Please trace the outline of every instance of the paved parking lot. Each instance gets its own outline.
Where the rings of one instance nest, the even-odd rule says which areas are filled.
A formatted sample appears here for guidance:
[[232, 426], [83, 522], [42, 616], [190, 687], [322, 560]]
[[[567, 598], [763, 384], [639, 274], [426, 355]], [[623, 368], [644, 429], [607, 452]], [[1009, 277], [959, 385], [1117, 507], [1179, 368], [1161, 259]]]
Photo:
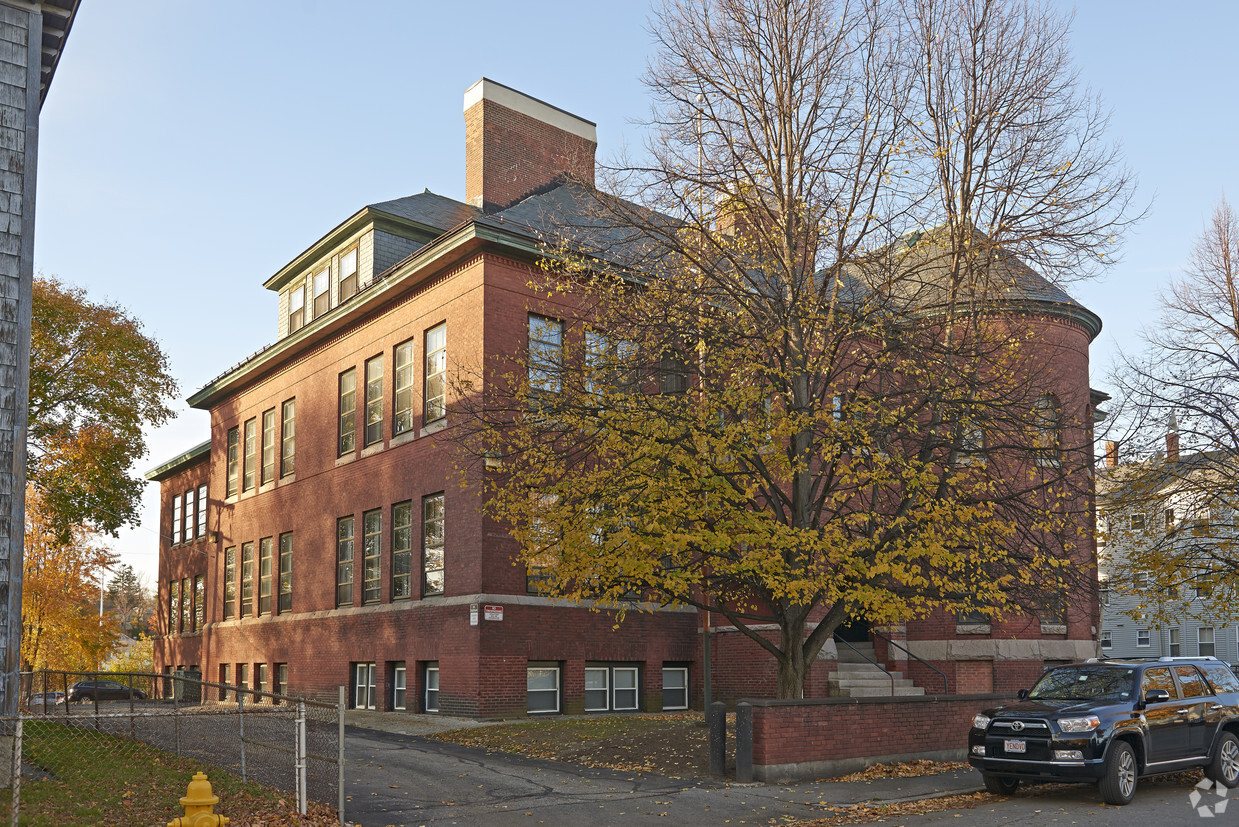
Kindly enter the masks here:
[[889, 800], [933, 794], [940, 789], [975, 790], [981, 778], [971, 771], [919, 779], [895, 779], [879, 783], [823, 783], [786, 786], [732, 786], [718, 782], [674, 779], [650, 774], [620, 772], [497, 753], [434, 741], [417, 736], [349, 727], [346, 736], [346, 810], [349, 820], [370, 827], [429, 824], [500, 825], [513, 823], [561, 825], [702, 824], [766, 824], [770, 822], [819, 818], [826, 814], [821, 803], [849, 803], [878, 797]]

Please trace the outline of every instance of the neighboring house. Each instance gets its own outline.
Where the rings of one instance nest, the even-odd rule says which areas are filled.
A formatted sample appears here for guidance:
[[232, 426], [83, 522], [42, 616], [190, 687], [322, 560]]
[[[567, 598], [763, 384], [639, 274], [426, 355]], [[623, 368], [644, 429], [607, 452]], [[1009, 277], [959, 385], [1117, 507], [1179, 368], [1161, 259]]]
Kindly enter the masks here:
[[1105, 657], [1213, 656], [1232, 663], [1239, 663], [1239, 628], [1231, 619], [1209, 615], [1200, 592], [1208, 588], [1207, 573], [1148, 572], [1130, 561], [1134, 548], [1166, 558], [1185, 544], [1199, 547], [1233, 543], [1232, 520], [1201, 505], [1205, 486], [1192, 484], [1211, 472], [1219, 457], [1211, 453], [1179, 453], [1179, 434], [1172, 430], [1166, 437], [1166, 454], [1143, 461], [1135, 469], [1149, 495], [1118, 494], [1117, 486], [1120, 476], [1119, 446], [1112, 441], [1106, 444], [1106, 463], [1098, 481], [1099, 535], [1099, 598], [1101, 606], [1100, 649]]
[[[466, 202], [426, 192], [364, 207], [337, 225], [264, 283], [279, 296], [277, 341], [192, 394], [190, 405], [210, 412], [210, 439], [148, 473], [162, 484], [157, 669], [192, 668], [219, 682], [334, 697], [335, 686], [347, 685], [352, 706], [487, 717], [536, 713], [684, 709], [702, 700], [701, 619], [695, 611], [654, 606], [615, 625], [614, 615], [539, 597], [506, 532], [482, 516], [482, 468], [457, 479], [449, 463], [452, 447], [440, 434], [452, 416], [453, 391], [447, 377], [457, 370], [482, 370], [494, 357], [523, 347], [565, 308], [528, 287], [542, 255], [536, 225], [579, 208], [579, 189], [563, 183], [566, 175], [593, 182], [595, 124], [491, 81], [483, 79], [465, 94]], [[1095, 655], [1096, 598], [1090, 590], [1052, 617], [971, 623], [943, 614], [887, 631], [949, 674], [953, 693], [1026, 686], [1046, 662]], [[1023, 273], [1009, 293], [1023, 323], [1038, 325], [1059, 350], [1047, 375], [1060, 384], [1063, 422], [1076, 444], [1090, 444], [1095, 402], [1088, 388], [1088, 345], [1101, 327], [1097, 317], [1055, 289]], [[733, 630], [715, 627], [714, 697], [774, 694], [774, 660]], [[830, 645], [812, 688], [822, 690], [836, 650]], [[1073, 553], [1090, 572], [1095, 555], [1090, 538]], [[933, 688], [934, 675], [909, 670]], [[879, 652], [903, 669], [901, 654]]]
[[11, 716], [17, 712], [19, 683], [23, 552], [25, 516], [25, 452], [29, 381], [30, 333], [33, 292], [35, 200], [39, 115], [81, 0], [0, 0], [0, 79], [5, 93], [0, 98], [0, 343], [0, 470], [0, 600], [0, 659], [4, 672], [0, 709]]

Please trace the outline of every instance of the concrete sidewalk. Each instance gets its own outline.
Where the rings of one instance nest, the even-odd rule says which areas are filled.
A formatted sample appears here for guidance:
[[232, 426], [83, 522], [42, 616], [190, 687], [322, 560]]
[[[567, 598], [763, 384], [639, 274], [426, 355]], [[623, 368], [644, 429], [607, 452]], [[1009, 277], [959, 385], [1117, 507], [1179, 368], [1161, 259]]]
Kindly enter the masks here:
[[829, 816], [828, 805], [898, 803], [982, 790], [980, 775], [971, 770], [929, 776], [858, 782], [821, 781], [787, 785], [741, 785], [714, 779], [674, 779], [653, 774], [612, 771], [483, 750], [429, 740], [423, 736], [447, 729], [490, 725], [482, 722], [437, 717], [349, 710], [347, 719], [349, 821], [373, 827], [424, 823], [493, 824], [519, 820], [556, 824], [667, 824], [669, 820], [688, 825], [702, 823], [765, 823], [772, 818], [804, 820]]

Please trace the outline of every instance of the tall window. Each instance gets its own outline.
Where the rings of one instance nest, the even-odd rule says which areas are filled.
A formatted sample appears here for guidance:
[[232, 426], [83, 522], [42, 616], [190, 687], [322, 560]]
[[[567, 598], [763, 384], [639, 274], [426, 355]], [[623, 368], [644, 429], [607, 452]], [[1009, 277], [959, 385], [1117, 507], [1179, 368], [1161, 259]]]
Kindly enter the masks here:
[[[219, 683], [225, 686], [230, 685], [231, 675], [231, 664], [220, 663], [219, 666]], [[226, 689], [221, 688], [219, 692], [219, 700], [222, 702], [228, 700], [228, 693]]]
[[382, 529], [381, 508], [363, 513], [363, 602], [368, 603], [378, 602], [381, 598], [381, 537]]
[[275, 427], [276, 423], [275, 408], [263, 412], [262, 417], [262, 461], [260, 481], [260, 485], [265, 485], [274, 479], [275, 469]]
[[292, 475], [295, 471], [295, 398], [284, 401], [282, 408], [282, 432], [281, 465], [280, 473], [282, 477]]
[[313, 289], [314, 295], [313, 299], [314, 317], [317, 318], [327, 313], [330, 308], [330, 287], [329, 268], [325, 267], [313, 276]]
[[342, 303], [357, 293], [358, 289], [358, 247], [354, 246], [340, 256], [339, 290], [339, 301]]
[[193, 627], [193, 613], [191, 583], [190, 578], [185, 578], [181, 580], [180, 598], [180, 632], [187, 633], [191, 631]]
[[189, 543], [194, 539], [194, 525], [196, 509], [195, 502], [195, 489], [191, 489], [185, 492], [184, 497], [183, 536], [184, 542]]
[[182, 519], [182, 498], [178, 495], [173, 497], [172, 508], [171, 542], [174, 546], [181, 543]]
[[688, 669], [684, 667], [664, 667], [662, 671], [662, 710], [688, 709]]
[[292, 571], [293, 532], [287, 532], [279, 536], [279, 556], [278, 569], [279, 573], [278, 590], [278, 612], [291, 612]]
[[372, 663], [355, 663], [354, 668], [354, 708], [361, 709], [375, 709], [376, 672], [376, 665]]
[[407, 599], [412, 596], [411, 585], [412, 555], [412, 501], [392, 505], [392, 512], [392, 600]]
[[356, 370], [351, 368], [339, 375], [338, 409], [339, 413], [338, 444], [338, 454], [342, 456], [353, 451], [355, 447], [356, 430], [355, 425], [356, 403]]
[[364, 445], [370, 445], [382, 441], [383, 435], [383, 355], [368, 359], [365, 365], [365, 404]]
[[197, 519], [196, 537], [201, 538], [206, 537], [207, 529], [207, 510], [208, 488], [205, 484], [198, 487], [197, 496]]
[[665, 353], [660, 359], [659, 367], [660, 383], [660, 392], [664, 394], [680, 394], [688, 390], [688, 370], [687, 365], [679, 355], [674, 353]]
[[[236, 666], [236, 686], [248, 689], [249, 677], [249, 663], [238, 663]], [[242, 693], [237, 692], [238, 697], [242, 697]]]
[[273, 538], [268, 537], [260, 539], [259, 548], [258, 573], [259, 586], [258, 591], [258, 612], [260, 616], [270, 614], [272, 606], [272, 570]]
[[303, 283], [290, 290], [289, 299], [288, 329], [290, 334], [300, 329], [305, 323], [305, 284]]
[[439, 709], [440, 672], [438, 662], [428, 662], [423, 668], [423, 698], [422, 711], [426, 713], [437, 713]]
[[[254, 686], [255, 691], [262, 693], [266, 693], [268, 684], [268, 664], [264, 662], [255, 664], [255, 668], [254, 677], [255, 681]], [[256, 698], [256, 702], [264, 702], [263, 698]]]
[[238, 471], [239, 429], [234, 427], [227, 432], [227, 459], [226, 482], [226, 496], [231, 497], [237, 494]]
[[169, 586], [168, 634], [174, 635], [179, 633], [178, 623], [180, 615], [180, 582], [176, 580], [171, 580]]
[[1057, 398], [1050, 394], [1043, 394], [1036, 399], [1034, 414], [1036, 432], [1035, 437], [1035, 447], [1037, 451], [1036, 462], [1041, 467], [1057, 467], [1060, 463], [1061, 439], [1061, 410]]
[[275, 682], [272, 689], [273, 693], [280, 695], [284, 694], [287, 690], [288, 686], [288, 663], [277, 663], [275, 666]]
[[557, 320], [531, 314], [528, 318], [528, 374], [530, 394], [557, 393], [561, 390], [563, 365], [563, 323]]
[[339, 518], [337, 522], [337, 606], [350, 606], [353, 602], [354, 533], [354, 517], [350, 516]]
[[446, 388], [446, 324], [441, 324], [425, 332], [425, 415], [424, 419], [426, 424], [439, 420], [445, 416]]
[[396, 346], [394, 353], [393, 435], [397, 435], [413, 429], [413, 402], [414, 344], [412, 340]]
[[193, 583], [194, 617], [194, 631], [199, 631], [203, 628], [205, 617], [205, 584], [203, 576], [195, 576]]
[[392, 710], [402, 711], [406, 709], [406, 667], [404, 662], [394, 662], [391, 670], [392, 680], [391, 684], [392, 688]]
[[1172, 628], [1168, 630], [1169, 644], [1169, 655], [1176, 657], [1181, 656], [1181, 645], [1180, 630], [1177, 628]]
[[1211, 656], [1215, 656], [1215, 636], [1213, 627], [1200, 627], [1198, 630], [1198, 655], [1202, 657]]
[[239, 605], [239, 617], [248, 617], [252, 615], [253, 599], [254, 553], [254, 546], [253, 542], [242, 543], [241, 552], [241, 589]]
[[423, 595], [437, 595], [443, 593], [444, 585], [444, 493], [437, 493], [423, 498]]
[[236, 598], [236, 547], [228, 547], [224, 553], [223, 592], [223, 618], [228, 619], [233, 618], [235, 614]]
[[244, 422], [244, 455], [242, 473], [242, 491], [248, 491], [254, 488], [255, 482], [255, 468], [257, 452], [257, 421], [254, 417]]

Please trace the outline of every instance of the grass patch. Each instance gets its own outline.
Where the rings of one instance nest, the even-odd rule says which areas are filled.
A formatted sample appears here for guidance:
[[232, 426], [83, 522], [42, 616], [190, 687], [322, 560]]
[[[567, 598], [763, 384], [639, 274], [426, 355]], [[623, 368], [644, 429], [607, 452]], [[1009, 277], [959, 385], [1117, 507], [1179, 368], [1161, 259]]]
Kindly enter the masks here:
[[[652, 772], [678, 778], [706, 777], [709, 773], [708, 731], [701, 713], [683, 713], [572, 718], [559, 718], [447, 731], [428, 736], [439, 740], [496, 751], [630, 772], [635, 771]], [[728, 718], [729, 737], [734, 745], [734, 715]], [[734, 769], [734, 755], [730, 760]]]
[[[137, 825], [163, 825], [184, 813], [179, 804], [195, 771], [207, 772], [215, 795], [221, 798], [215, 812], [229, 816], [233, 827], [255, 824], [315, 827], [337, 824], [335, 811], [314, 804], [306, 817], [296, 814], [289, 795], [254, 783], [246, 783], [227, 772], [189, 759], [181, 759], [145, 744], [59, 723], [41, 721], [35, 726], [27, 726], [23, 741], [24, 777], [21, 785], [21, 825], [93, 824], [102, 827], [133, 827]], [[10, 791], [4, 790], [1, 810], [7, 822], [11, 800]], [[33, 766], [37, 780], [25, 775]]]

